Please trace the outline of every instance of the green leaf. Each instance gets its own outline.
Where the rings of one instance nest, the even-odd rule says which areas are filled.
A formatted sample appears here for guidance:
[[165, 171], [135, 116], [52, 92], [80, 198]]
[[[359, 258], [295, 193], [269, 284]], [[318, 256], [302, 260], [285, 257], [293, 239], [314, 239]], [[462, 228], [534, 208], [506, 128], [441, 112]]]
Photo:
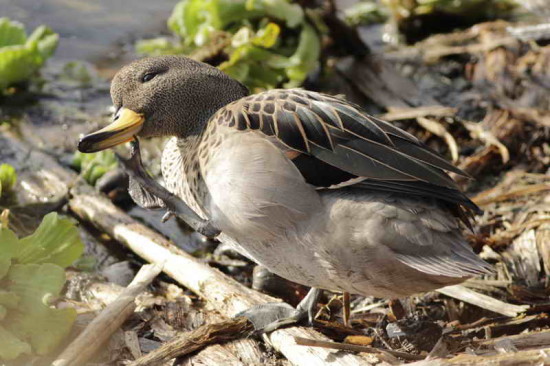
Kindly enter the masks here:
[[62, 72], [58, 77], [63, 80], [69, 84], [82, 87], [87, 87], [91, 86], [94, 79], [93, 75], [89, 67], [86, 63], [79, 61], [71, 61], [66, 63], [63, 67]]
[[75, 309], [57, 309], [49, 305], [49, 300], [58, 297], [65, 283], [65, 272], [63, 268], [76, 260], [83, 251], [83, 245], [79, 237], [77, 227], [69, 220], [59, 218], [56, 212], [45, 216], [41, 224], [34, 234], [19, 240], [12, 231], [6, 228], [0, 228], [0, 360], [11, 360], [22, 354], [34, 352], [40, 356], [54, 351], [59, 343], [70, 331], [76, 316]]
[[0, 305], [6, 308], [12, 309], [17, 307], [19, 303], [20, 299], [20, 297], [15, 293], [0, 289]]
[[4, 277], [11, 262], [11, 259], [18, 254], [20, 249], [20, 245], [19, 240], [13, 231], [3, 227], [0, 230], [0, 279]]
[[80, 170], [82, 177], [89, 183], [93, 185], [95, 184], [97, 180], [107, 172], [117, 167], [118, 163], [113, 151], [109, 150], [107, 150], [89, 154], [84, 154], [77, 151], [74, 156], [72, 164], [74, 168]]
[[91, 255], [84, 255], [76, 261], [73, 265], [77, 270], [85, 272], [94, 272], [98, 264], [97, 258], [95, 256]]
[[315, 30], [310, 25], [305, 24], [301, 31], [299, 43], [295, 53], [289, 58], [293, 65], [285, 70], [290, 81], [284, 85], [287, 88], [297, 87], [304, 81], [308, 73], [317, 66], [321, 49], [320, 39]]
[[285, 21], [288, 27], [294, 28], [303, 23], [304, 19], [304, 12], [300, 5], [294, 4], [287, 0], [247, 0], [247, 8], [253, 10], [260, 11], [271, 17]]
[[11, 266], [11, 259], [8, 257], [2, 256], [4, 257], [0, 257], [0, 280], [8, 273], [9, 269]]
[[279, 70], [274, 70], [263, 67], [260, 65], [251, 65], [250, 70], [248, 83], [254, 88], [269, 89], [276, 87], [280, 83], [284, 77], [283, 73]]
[[18, 22], [12, 21], [5, 17], [0, 19], [0, 47], [15, 45], [23, 45], [26, 41], [26, 37], [24, 25]]
[[17, 294], [20, 298], [19, 308], [4, 321], [4, 327], [22, 340], [28, 340], [35, 352], [41, 356], [54, 350], [61, 340], [67, 336], [76, 317], [76, 310], [71, 308], [59, 309], [50, 307], [46, 300], [58, 296], [65, 282], [65, 273], [62, 267], [50, 263], [42, 264], [17, 264], [12, 266], [8, 275], [9, 284], [7, 289]]
[[266, 48], [270, 48], [274, 46], [279, 36], [280, 32], [280, 27], [275, 23], [269, 22], [267, 26], [263, 28], [258, 31], [256, 37], [252, 38], [252, 43], [257, 46], [260, 46]]
[[346, 21], [352, 26], [373, 24], [374, 23], [382, 23], [386, 20], [387, 16], [385, 9], [377, 1], [373, 0], [358, 2], [344, 10], [344, 16]]
[[53, 53], [58, 43], [58, 35], [53, 32], [50, 28], [43, 26], [36, 29], [31, 36], [27, 39], [23, 26], [20, 23], [11, 21], [6, 18], [0, 18], [0, 91], [12, 84], [30, 79]]
[[208, 8], [210, 1], [196, 0], [183, 0], [176, 5], [168, 21], [168, 27], [188, 44], [194, 41], [195, 36], [198, 34], [201, 26], [214, 28], [212, 26], [213, 20], [212, 15], [208, 10]]
[[41, 64], [41, 58], [37, 58], [37, 50], [31, 46], [9, 46], [0, 48], [0, 90], [14, 83], [27, 80], [37, 71]]
[[237, 63], [232, 65], [228, 65], [222, 68], [220, 65], [220, 67], [224, 72], [235, 79], [240, 81], [244, 81], [247, 77], [249, 73], [249, 69], [250, 69], [249, 65], [245, 63]]
[[177, 43], [172, 42], [166, 38], [162, 37], [163, 38], [159, 38], [147, 40], [141, 40], [136, 43], [136, 51], [141, 54], [146, 54], [154, 56], [176, 54], [185, 52], [185, 48]]
[[10, 190], [15, 186], [17, 179], [17, 175], [15, 169], [10, 165], [5, 163], [0, 165], [0, 180], [2, 187], [5, 192]]
[[80, 239], [78, 230], [70, 220], [58, 218], [58, 214], [54, 212], [45, 216], [41, 224], [33, 234], [20, 240], [20, 245], [21, 249], [16, 258], [19, 263], [52, 263], [62, 267], [66, 267], [73, 263], [83, 252], [84, 246]]
[[54, 32], [51, 28], [42, 25], [36, 29], [29, 37], [27, 41], [29, 44], [34, 42], [37, 44], [39, 52], [44, 61], [48, 58], [52, 56], [57, 46], [59, 39], [59, 35]]
[[[220, 34], [232, 35], [230, 44], [220, 43], [212, 54], [226, 56], [230, 58], [217, 67], [254, 90], [277, 87], [283, 85], [290, 87], [300, 85], [305, 79], [308, 73], [317, 66], [320, 53], [320, 39], [316, 32], [306, 21], [304, 11], [300, 5], [288, 0], [182, 0], [175, 7], [168, 21], [168, 26], [181, 40], [178, 46], [164, 38], [147, 41], [140, 41], [137, 45], [138, 51], [153, 55], [174, 53], [179, 54], [203, 54], [207, 46], [215, 42]], [[82, 175], [92, 180], [96, 172], [88, 171]]]
[[0, 325], [0, 359], [7, 360], [14, 360], [22, 354], [30, 354], [31, 348], [29, 344], [20, 340], [12, 333]]
[[111, 169], [109, 167], [101, 166], [97, 165], [99, 166], [94, 166], [90, 171], [88, 178], [86, 180], [90, 182], [91, 184], [95, 185], [98, 179], [102, 177], [105, 173], [106, 173]]

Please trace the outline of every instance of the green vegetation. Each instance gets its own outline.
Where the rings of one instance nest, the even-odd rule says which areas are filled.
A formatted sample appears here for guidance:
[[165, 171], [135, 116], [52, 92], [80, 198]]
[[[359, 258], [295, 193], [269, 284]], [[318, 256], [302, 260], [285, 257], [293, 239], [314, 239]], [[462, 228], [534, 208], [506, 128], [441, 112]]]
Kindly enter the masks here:
[[11, 191], [15, 185], [17, 180], [17, 175], [15, 169], [11, 165], [7, 164], [2, 164], [0, 167], [0, 199], [3, 193], [6, 193]]
[[118, 162], [113, 151], [109, 150], [106, 150], [95, 153], [87, 153], [75, 152], [72, 163], [73, 168], [79, 171], [81, 175], [89, 184], [94, 185], [97, 181], [100, 178], [107, 172], [117, 167]]
[[139, 52], [150, 55], [169, 54], [185, 54], [198, 59], [220, 59], [224, 61], [214, 63], [225, 72], [244, 83], [253, 90], [267, 89], [279, 86], [292, 87], [300, 86], [308, 75], [318, 64], [320, 52], [320, 39], [315, 29], [307, 21], [303, 9], [287, 0], [182, 0], [176, 5], [168, 22], [168, 27], [178, 39], [174, 40], [163, 38], [140, 41], [136, 46]]
[[56, 213], [46, 215], [37, 230], [30, 236], [20, 239], [10, 230], [5, 227], [0, 228], [0, 360], [13, 360], [24, 354], [44, 355], [54, 350], [68, 334], [76, 317], [76, 311], [71, 308], [58, 309], [51, 305], [63, 288], [65, 281], [64, 269], [81, 256], [84, 247], [79, 237], [78, 230], [70, 220], [60, 219]]
[[347, 23], [353, 26], [370, 24], [376, 23], [380, 23], [384, 22], [388, 18], [387, 9], [379, 4], [376, 0], [364, 0], [356, 3], [351, 6], [344, 11], [344, 16]]
[[29, 80], [40, 68], [44, 63], [54, 52], [58, 42], [58, 35], [54, 33], [51, 29], [45, 26], [38, 27], [31, 35], [27, 37], [24, 26], [18, 22], [12, 21], [7, 18], [0, 18], [0, 93], [4, 92], [7, 87], [17, 83]]

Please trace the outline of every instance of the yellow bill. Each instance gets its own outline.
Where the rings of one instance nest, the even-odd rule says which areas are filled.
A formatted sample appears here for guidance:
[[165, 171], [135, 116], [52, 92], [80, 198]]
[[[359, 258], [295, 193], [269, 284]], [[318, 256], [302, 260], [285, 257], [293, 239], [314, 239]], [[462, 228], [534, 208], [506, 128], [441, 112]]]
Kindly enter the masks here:
[[125, 108], [121, 108], [114, 117], [114, 121], [104, 128], [94, 133], [88, 135], [82, 138], [79, 143], [78, 148], [79, 152], [90, 153], [100, 151], [132, 140], [136, 134], [140, 131], [144, 122], [144, 116], [131, 110]]

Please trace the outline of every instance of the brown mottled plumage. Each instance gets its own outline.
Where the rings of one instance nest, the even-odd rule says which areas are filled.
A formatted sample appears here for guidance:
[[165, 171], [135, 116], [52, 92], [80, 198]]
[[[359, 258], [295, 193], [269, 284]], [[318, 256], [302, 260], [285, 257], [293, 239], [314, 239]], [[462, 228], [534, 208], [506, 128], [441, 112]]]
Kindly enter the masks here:
[[[112, 94], [115, 107], [130, 109], [144, 118], [139, 136], [173, 136], [164, 149], [161, 170], [168, 189], [184, 200], [199, 216], [209, 220], [231, 238], [231, 242], [244, 254], [283, 277], [313, 287], [379, 297], [402, 297], [456, 283], [488, 271], [489, 266], [475, 255], [460, 232], [458, 217], [466, 222], [466, 214], [479, 210], [458, 188], [446, 171], [464, 174], [413, 136], [386, 122], [370, 116], [359, 108], [339, 98], [299, 89], [273, 90], [249, 96], [245, 87], [213, 67], [184, 58], [171, 56], [139, 60], [122, 69], [113, 80]], [[151, 206], [151, 201], [139, 195], [140, 204]]]

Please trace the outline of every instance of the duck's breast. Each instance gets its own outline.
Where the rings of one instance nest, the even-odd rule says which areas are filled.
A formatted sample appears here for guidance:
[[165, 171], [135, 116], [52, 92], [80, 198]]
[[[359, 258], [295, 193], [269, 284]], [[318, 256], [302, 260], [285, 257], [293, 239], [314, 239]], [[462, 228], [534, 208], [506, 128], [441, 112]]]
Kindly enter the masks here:
[[258, 241], [268, 241], [296, 227], [297, 223], [309, 219], [321, 206], [320, 197], [313, 187], [307, 184], [300, 173], [281, 151], [262, 135], [253, 131], [238, 131], [219, 125], [216, 130], [216, 137], [211, 144], [204, 144], [204, 150], [199, 153], [201, 164], [201, 172], [208, 191], [208, 195], [205, 206], [215, 225], [238, 241], [253, 238]]

